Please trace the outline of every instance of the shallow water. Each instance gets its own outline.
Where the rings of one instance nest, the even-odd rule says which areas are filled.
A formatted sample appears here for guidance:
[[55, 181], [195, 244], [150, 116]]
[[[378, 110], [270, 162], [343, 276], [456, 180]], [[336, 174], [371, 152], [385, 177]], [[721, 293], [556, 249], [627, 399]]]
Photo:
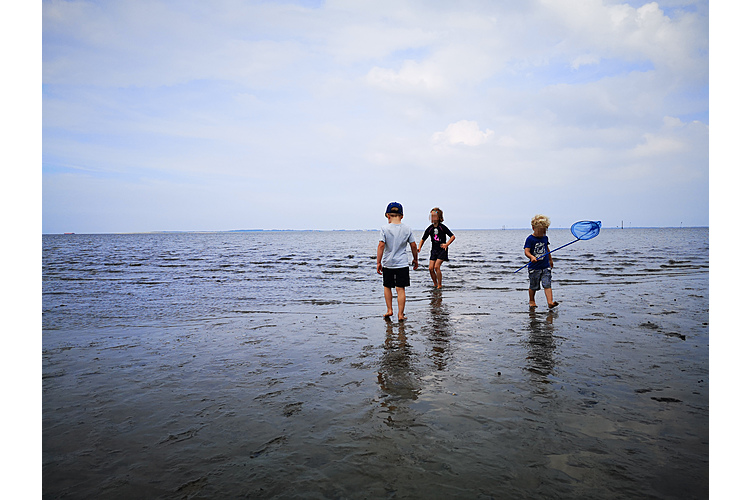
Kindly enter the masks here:
[[[43, 491], [45, 497], [284, 498], [702, 498], [708, 497], [708, 228], [604, 230], [594, 240], [578, 242], [554, 254], [553, 290], [561, 305], [554, 311], [527, 309], [527, 281], [521, 247], [528, 231], [459, 231], [444, 269], [444, 290], [434, 291], [426, 268], [427, 250], [407, 292], [407, 322], [385, 322], [381, 280], [374, 270], [378, 232], [278, 232], [43, 236]], [[567, 230], [550, 230], [550, 241], [556, 247], [574, 239]]]

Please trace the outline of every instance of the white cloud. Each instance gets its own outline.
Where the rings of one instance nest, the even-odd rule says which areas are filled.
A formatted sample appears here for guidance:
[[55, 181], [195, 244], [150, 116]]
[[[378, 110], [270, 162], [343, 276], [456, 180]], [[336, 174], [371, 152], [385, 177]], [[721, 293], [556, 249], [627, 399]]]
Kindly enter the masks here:
[[375, 60], [389, 57], [394, 52], [402, 50], [408, 50], [412, 51], [430, 46], [435, 42], [436, 34], [428, 30], [429, 26], [423, 27], [409, 28], [390, 25], [385, 22], [374, 23], [370, 20], [362, 19], [353, 24], [345, 24], [335, 28], [326, 36], [324, 46], [326, 51], [342, 64], [349, 64], [364, 60]]
[[[127, 228], [149, 223], [135, 207], [128, 207], [129, 195], [115, 196], [120, 178], [124, 190], [142, 189], [140, 180], [158, 179], [168, 192], [170, 179], [187, 191], [199, 176], [201, 193], [219, 198], [228, 184], [243, 192], [263, 192], [292, 208], [299, 192], [310, 193], [307, 202], [351, 192], [351, 204], [380, 206], [381, 190], [362, 190], [374, 173], [398, 174], [404, 194], [433, 171], [468, 196], [464, 203], [491, 204], [475, 193], [477, 187], [520, 181], [534, 171], [541, 189], [561, 193], [583, 183], [597, 183], [605, 196], [633, 196], [628, 186], [666, 187], [677, 178], [698, 193], [708, 172], [708, 1], [670, 0], [670, 4], [608, 0], [541, 0], [537, 2], [436, 2], [421, 0], [370, 2], [330, 0], [313, 9], [283, 2], [131, 0], [127, 2], [43, 1], [43, 167], [46, 180], [66, 171], [73, 176], [65, 183], [49, 183], [45, 194], [45, 222], [56, 210], [65, 215], [70, 196], [95, 199], [82, 184], [75, 189], [76, 169], [106, 179], [121, 220], [132, 219]], [[687, 202], [668, 189], [671, 204], [706, 222], [699, 203]], [[338, 227], [361, 227], [354, 209]], [[312, 217], [293, 221], [296, 227], [318, 227]], [[287, 179], [298, 179], [304, 190], [291, 191]], [[622, 204], [646, 206], [656, 202], [647, 198]]]
[[396, 93], [431, 92], [438, 91], [444, 88], [445, 83], [435, 67], [432, 67], [428, 64], [419, 64], [414, 61], [407, 60], [403, 64], [401, 69], [397, 73], [396, 71], [377, 67], [372, 68], [367, 75], [366, 79], [367, 83], [378, 88]]
[[572, 61], [571, 66], [574, 69], [578, 69], [582, 66], [589, 65], [594, 65], [600, 63], [600, 57], [596, 55], [590, 54], [585, 54], [577, 57]]
[[520, 146], [520, 145], [519, 141], [514, 138], [510, 136], [503, 136], [498, 139], [498, 144], [505, 148], [514, 148]]
[[441, 132], [437, 132], [432, 135], [432, 142], [438, 144], [476, 146], [487, 143], [494, 134], [494, 131], [487, 129], [483, 132], [479, 129], [478, 123], [474, 121], [461, 120], [447, 126], [445, 130]]
[[665, 116], [663, 120], [664, 126], [666, 128], [670, 129], [682, 126], [685, 124], [678, 118], [669, 116]]
[[595, 49], [600, 58], [618, 58], [631, 61], [648, 60], [658, 67], [674, 71], [694, 71], [697, 78], [708, 71], [704, 63], [707, 57], [708, 37], [708, 25], [695, 13], [681, 13], [679, 17], [668, 18], [655, 1], [636, 8], [624, 3], [608, 4], [598, 0], [541, 0], [544, 12], [558, 19], [557, 26], [549, 25], [554, 34], [564, 35], [564, 41], [557, 47], [558, 51], [570, 51], [572, 61], [581, 56], [579, 50]]
[[644, 142], [636, 146], [634, 153], [637, 156], [651, 156], [664, 155], [683, 151], [685, 148], [685, 144], [679, 140], [671, 137], [658, 136], [657, 134], [644, 134]]

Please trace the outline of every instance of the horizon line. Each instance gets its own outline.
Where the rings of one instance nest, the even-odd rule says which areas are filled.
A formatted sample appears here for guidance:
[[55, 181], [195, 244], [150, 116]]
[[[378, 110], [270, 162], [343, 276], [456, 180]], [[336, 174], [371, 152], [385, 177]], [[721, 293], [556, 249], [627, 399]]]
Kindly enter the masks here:
[[[54, 232], [42, 233], [42, 236], [57, 235], [116, 235], [139, 234], [177, 234], [200, 233], [204, 234], [217, 233], [267, 232], [361, 232], [378, 231], [379, 227], [369, 229], [241, 229], [219, 230], [163, 230], [141, 231], [107, 232], [85, 232], [81, 233], [71, 232]], [[630, 226], [626, 228], [619, 226], [602, 226], [602, 229], [679, 229], [702, 228], [709, 228], [709, 225], [684, 226]], [[509, 228], [464, 228], [454, 229], [454, 231], [493, 231], [516, 230], [530, 230], [530, 228], [524, 227], [511, 227]], [[568, 229], [570, 227], [550, 227], [551, 230]]]

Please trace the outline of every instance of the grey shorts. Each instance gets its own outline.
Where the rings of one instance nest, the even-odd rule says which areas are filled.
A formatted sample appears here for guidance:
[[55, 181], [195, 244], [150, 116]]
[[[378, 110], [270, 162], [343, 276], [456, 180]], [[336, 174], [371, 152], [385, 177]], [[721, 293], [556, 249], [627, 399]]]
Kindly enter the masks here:
[[530, 284], [528, 288], [535, 291], [540, 289], [540, 286], [546, 289], [551, 288], [551, 284], [552, 272], [550, 267], [545, 269], [529, 269], [529, 278]]

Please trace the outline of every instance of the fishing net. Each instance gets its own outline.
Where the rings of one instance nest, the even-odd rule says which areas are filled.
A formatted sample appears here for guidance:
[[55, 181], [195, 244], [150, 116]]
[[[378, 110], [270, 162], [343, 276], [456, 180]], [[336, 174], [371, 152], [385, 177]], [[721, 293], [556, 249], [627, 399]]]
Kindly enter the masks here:
[[[588, 240], [594, 238], [599, 234], [601, 227], [601, 221], [580, 221], [575, 223], [571, 227], [571, 232], [576, 239], [557, 248], [546, 253], [545, 255], [551, 254], [551, 253], [561, 249], [581, 240]], [[529, 265], [530, 262], [513, 272], [516, 273], [522, 269]]]
[[577, 239], [582, 240], [587, 240], [591, 239], [595, 237], [599, 234], [601, 227], [601, 221], [580, 221], [575, 223], [571, 227], [571, 232]]

